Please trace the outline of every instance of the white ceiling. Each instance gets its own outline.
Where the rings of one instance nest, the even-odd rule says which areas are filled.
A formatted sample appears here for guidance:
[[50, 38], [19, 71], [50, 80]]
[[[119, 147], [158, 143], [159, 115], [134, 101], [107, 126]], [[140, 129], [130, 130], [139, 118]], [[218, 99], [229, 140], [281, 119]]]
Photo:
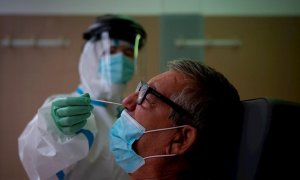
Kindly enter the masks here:
[[157, 15], [174, 13], [172, 14], [188, 14], [193, 13], [205, 15], [240, 15], [245, 16], [249, 15], [262, 16], [274, 16], [278, 15], [291, 16], [300, 16], [300, 0], [0, 0], [0, 14], [8, 14], [59, 15], [95, 15], [109, 13], [118, 13], [132, 15]]

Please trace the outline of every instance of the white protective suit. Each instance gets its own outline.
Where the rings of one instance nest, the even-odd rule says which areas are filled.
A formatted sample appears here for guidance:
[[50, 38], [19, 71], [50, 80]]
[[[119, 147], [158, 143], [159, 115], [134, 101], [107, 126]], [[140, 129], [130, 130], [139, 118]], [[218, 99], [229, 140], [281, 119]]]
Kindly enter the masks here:
[[88, 41], [85, 45], [84, 49], [80, 58], [79, 70], [80, 74], [81, 82], [77, 91], [71, 94], [60, 95], [56, 95], [48, 98], [31, 121], [29, 123], [18, 139], [19, 147], [19, 157], [30, 179], [36, 180], [55, 179], [82, 179], [87, 180], [91, 179], [104, 180], [124, 180], [129, 179], [127, 174], [116, 164], [113, 156], [108, 147], [108, 136], [109, 130], [115, 119], [115, 110], [116, 106], [92, 102], [94, 107], [92, 115], [88, 118], [87, 123], [83, 128], [81, 132], [75, 135], [65, 135], [57, 128], [51, 115], [51, 106], [52, 100], [60, 96], [78, 96], [84, 92], [88, 92], [92, 99], [102, 99], [117, 102], [121, 101], [124, 85], [114, 85], [107, 82], [97, 75], [99, 64], [99, 55], [102, 44], [98, 41], [94, 42]]

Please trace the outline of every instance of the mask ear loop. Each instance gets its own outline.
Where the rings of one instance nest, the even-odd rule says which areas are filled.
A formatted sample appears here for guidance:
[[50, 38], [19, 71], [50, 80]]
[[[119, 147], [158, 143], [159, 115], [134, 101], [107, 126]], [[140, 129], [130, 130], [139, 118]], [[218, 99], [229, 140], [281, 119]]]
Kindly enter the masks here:
[[[162, 128], [158, 129], [150, 130], [144, 132], [145, 134], [147, 133], [151, 133], [160, 131], [164, 131], [169, 130], [181, 128], [185, 127], [187, 125], [180, 125], [182, 126], [178, 126], [166, 128]], [[143, 158], [144, 160], [152, 158], [155, 158], [168, 157], [176, 156], [178, 154], [163, 154], [159, 155], [155, 155], [149, 156]]]
[[135, 68], [133, 69], [135, 69], [135, 73], [137, 73], [137, 62], [138, 58], [139, 44], [141, 37], [140, 33], [139, 35], [138, 33], [135, 38], [134, 49], [134, 64]]

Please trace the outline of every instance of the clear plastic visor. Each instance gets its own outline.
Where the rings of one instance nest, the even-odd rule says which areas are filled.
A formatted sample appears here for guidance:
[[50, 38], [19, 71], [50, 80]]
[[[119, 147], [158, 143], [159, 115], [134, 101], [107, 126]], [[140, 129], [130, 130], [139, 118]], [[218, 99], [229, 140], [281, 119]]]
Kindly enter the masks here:
[[128, 42], [120, 39], [115, 39], [110, 37], [108, 32], [103, 32], [101, 35], [101, 39], [100, 41], [102, 49], [98, 55], [99, 63], [99, 75], [103, 78], [109, 83], [120, 84], [126, 84], [132, 77], [137, 71], [137, 61], [139, 52], [139, 43], [141, 36], [138, 34], [135, 39], [134, 44]]

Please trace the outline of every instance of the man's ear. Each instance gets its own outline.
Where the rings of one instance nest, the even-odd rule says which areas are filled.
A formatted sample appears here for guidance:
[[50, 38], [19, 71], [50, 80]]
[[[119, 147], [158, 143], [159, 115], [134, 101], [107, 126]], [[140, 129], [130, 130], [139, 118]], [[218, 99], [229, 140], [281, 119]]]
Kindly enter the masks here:
[[167, 153], [174, 154], [178, 154], [176, 155], [183, 154], [190, 149], [195, 142], [196, 141], [197, 133], [197, 129], [189, 125], [186, 125], [178, 131], [178, 132], [174, 137], [173, 141], [171, 142], [169, 152]]

